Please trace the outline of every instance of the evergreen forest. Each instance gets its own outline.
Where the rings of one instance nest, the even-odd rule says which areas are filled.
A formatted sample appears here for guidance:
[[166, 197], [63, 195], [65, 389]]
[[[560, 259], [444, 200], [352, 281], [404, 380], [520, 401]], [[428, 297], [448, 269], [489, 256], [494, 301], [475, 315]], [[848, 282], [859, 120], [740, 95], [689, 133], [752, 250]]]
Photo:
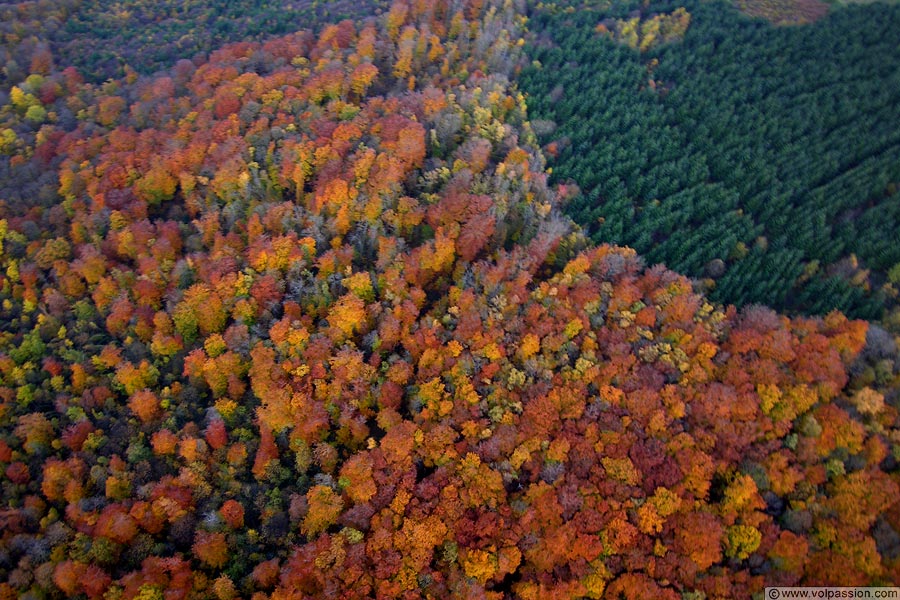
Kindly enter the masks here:
[[900, 270], [900, 199], [896, 196], [900, 170], [900, 62], [895, 32], [900, 24], [900, 5], [886, 4], [847, 7], [807, 26], [774, 28], [763, 20], [747, 18], [727, 3], [685, 3], [691, 24], [678, 41], [657, 40], [637, 48], [596, 30], [599, 23], [643, 10], [642, 23], [652, 22], [652, 15], [676, 10], [675, 5], [616, 5], [616, 9], [538, 10], [529, 23], [535, 37], [528, 51], [534, 62], [522, 72], [518, 85], [527, 93], [531, 119], [549, 121], [541, 140], [552, 145], [554, 180], [576, 182], [581, 191], [565, 209], [595, 240], [632, 246], [648, 259], [705, 281], [712, 300], [740, 305], [758, 303], [789, 311], [822, 314], [837, 309], [856, 317], [877, 319], [896, 309]]

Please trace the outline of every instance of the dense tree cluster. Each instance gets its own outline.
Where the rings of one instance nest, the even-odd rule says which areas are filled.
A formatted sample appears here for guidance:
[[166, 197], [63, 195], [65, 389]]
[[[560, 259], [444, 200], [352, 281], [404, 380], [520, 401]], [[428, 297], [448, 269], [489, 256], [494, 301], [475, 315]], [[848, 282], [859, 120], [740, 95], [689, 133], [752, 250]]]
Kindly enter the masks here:
[[150, 74], [167, 69], [179, 59], [195, 59], [201, 62], [209, 52], [228, 42], [255, 41], [286, 34], [318, 24], [363, 17], [387, 9], [391, 4], [385, 0], [292, 0], [288, 1], [232, 0], [228, 2], [214, 2], [207, 0], [128, 0], [112, 3], [101, 0], [30, 0], [0, 5], [0, 30], [4, 35], [0, 47], [0, 81], [18, 83], [30, 73], [46, 74], [54, 63], [76, 67], [88, 80], [99, 83], [111, 78], [120, 78], [131, 72]]
[[642, 17], [629, 17], [630, 5], [617, 5], [610, 9], [539, 10], [530, 23], [536, 38], [528, 53], [536, 63], [523, 71], [519, 84], [527, 93], [532, 119], [548, 121], [539, 132], [549, 151], [556, 181], [575, 180], [584, 192], [570, 203], [567, 211], [599, 241], [627, 244], [654, 261], [698, 278], [707, 278], [712, 299], [739, 304], [762, 303], [776, 308], [825, 314], [836, 308], [861, 318], [881, 318], [886, 305], [900, 326], [900, 312], [895, 311], [900, 280], [900, 248], [894, 243], [900, 222], [896, 192], [900, 169], [898, 57], [890, 34], [900, 23], [898, 6], [881, 4], [840, 9], [811, 26], [779, 28], [745, 17], [724, 3], [687, 3], [690, 22], [682, 42], [658, 45], [643, 31], [658, 18], [672, 19], [679, 9], [666, 2], [654, 4]]
[[[2, 163], [7, 184], [42, 169], [51, 172], [37, 196], [9, 195], [0, 208], [0, 597], [155, 598], [647, 598], [748, 598], [766, 585], [808, 583], [874, 584], [900, 580], [900, 422], [896, 399], [879, 391], [893, 378], [896, 349], [886, 331], [840, 315], [788, 318], [764, 308], [717, 308], [693, 290], [690, 280], [660, 266], [648, 268], [633, 249], [593, 245], [557, 212], [566, 189], [550, 189], [524, 101], [505, 74], [517, 60], [523, 8], [514, 2], [397, 2], [381, 18], [221, 48], [201, 65], [181, 61], [167, 74], [98, 86], [81, 83], [72, 72], [45, 76], [68, 92], [42, 99], [29, 88], [48, 120], [29, 130], [27, 112], [11, 108], [5, 114], [18, 140]], [[71, 123], [58, 117], [67, 109], [79, 114]]]
[[644, 52], [658, 45], [671, 43], [682, 38], [690, 24], [690, 14], [682, 6], [670, 14], [662, 13], [644, 16], [640, 15], [619, 19], [608, 19], [596, 26], [595, 31], [599, 33], [608, 35], [613, 39], [630, 47]]

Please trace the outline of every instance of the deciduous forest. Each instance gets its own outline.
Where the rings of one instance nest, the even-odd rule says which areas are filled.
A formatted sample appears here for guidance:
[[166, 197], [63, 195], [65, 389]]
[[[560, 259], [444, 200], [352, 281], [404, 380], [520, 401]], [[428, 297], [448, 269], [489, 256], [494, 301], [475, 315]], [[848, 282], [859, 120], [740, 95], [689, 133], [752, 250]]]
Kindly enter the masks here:
[[758, 597], [773, 585], [891, 585], [900, 581], [900, 363], [897, 346], [897, 133], [895, 8], [879, 4], [835, 8], [816, 22], [780, 27], [715, 3], [627, 7], [499, 0], [253, 3], [71, 2], [4, 5], [4, 67], [0, 93], [0, 599], [570, 598], [695, 600]]

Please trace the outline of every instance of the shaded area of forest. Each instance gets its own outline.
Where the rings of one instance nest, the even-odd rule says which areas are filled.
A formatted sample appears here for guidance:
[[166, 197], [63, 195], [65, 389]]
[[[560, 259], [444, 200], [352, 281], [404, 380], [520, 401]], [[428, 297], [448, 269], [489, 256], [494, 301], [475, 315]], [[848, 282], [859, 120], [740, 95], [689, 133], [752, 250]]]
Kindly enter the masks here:
[[[608, 17], [627, 18], [630, 8], [568, 12], [552, 7], [537, 11], [530, 24], [534, 37], [528, 56], [541, 64], [524, 69], [518, 83], [527, 94], [531, 118], [537, 120], [557, 181], [574, 180], [584, 191], [566, 209], [596, 240], [631, 245], [650, 260], [705, 280], [712, 299], [739, 304], [760, 303], [782, 309], [823, 314], [836, 308], [858, 317], [878, 318], [888, 311], [895, 322], [900, 250], [895, 241], [900, 224], [900, 203], [896, 194], [900, 171], [900, 62], [891, 33], [900, 25], [900, 7], [880, 4], [836, 10], [821, 21], [802, 27], [776, 27], [744, 17], [723, 3], [686, 4], [691, 21], [682, 41], [652, 45], [642, 53], [596, 29]], [[642, 18], [675, 10], [675, 3], [654, 5]]]
[[383, 0], [294, 0], [283, 2], [241, 0], [225, 2], [211, 2], [207, 0], [167, 0], [163, 1], [129, 0], [113, 3], [101, 0], [65, 0], [61, 1], [31, 0], [0, 7], [0, 32], [4, 38], [0, 50], [1, 75], [8, 84], [17, 84], [30, 73], [47, 74], [53, 60], [64, 67], [73, 66], [88, 80], [96, 83], [125, 76], [127, 68], [142, 75], [169, 69], [179, 59], [204, 60], [208, 53], [228, 43], [242, 41], [256, 41], [346, 19], [373, 16], [388, 8], [390, 3]]

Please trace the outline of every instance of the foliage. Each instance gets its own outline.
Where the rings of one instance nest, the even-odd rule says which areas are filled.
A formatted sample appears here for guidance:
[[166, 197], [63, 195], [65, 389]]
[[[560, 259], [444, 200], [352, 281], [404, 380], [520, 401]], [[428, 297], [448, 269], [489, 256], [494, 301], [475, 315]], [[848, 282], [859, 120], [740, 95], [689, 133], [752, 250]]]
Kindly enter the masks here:
[[79, 104], [80, 118], [51, 120], [36, 131], [10, 116], [26, 135], [5, 164], [10, 180], [39, 172], [44, 196], [10, 195], [1, 206], [0, 357], [0, 591], [4, 596], [160, 598], [431, 597], [749, 597], [772, 583], [876, 583], [899, 578], [890, 543], [897, 530], [897, 406], [885, 386], [894, 374], [893, 353], [877, 329], [839, 314], [789, 318], [760, 307], [718, 308], [692, 289], [690, 280], [658, 266], [649, 269], [632, 249], [590, 243], [560, 213], [520, 95], [507, 78], [517, 60], [522, 6], [512, 3], [398, 3], [378, 20], [342, 23], [267, 41], [226, 46], [198, 65], [179, 64], [165, 74], [97, 86], [49, 73], [68, 93], [47, 101], [48, 115]]
[[[894, 239], [898, 226], [895, 195], [898, 177], [896, 122], [900, 117], [896, 83], [897, 64], [888, 33], [900, 23], [900, 9], [895, 5], [857, 6], [834, 11], [817, 23], [799, 28], [776, 28], [745, 17], [723, 3], [687, 3], [691, 21], [681, 42], [645, 47], [637, 38], [638, 17], [626, 17], [629, 6], [538, 13], [532, 24], [535, 38], [528, 51], [535, 64], [523, 70], [519, 82], [527, 93], [532, 119], [555, 122], [559, 128], [543, 135], [556, 182], [576, 181], [583, 191], [565, 207], [596, 241], [627, 244], [654, 261], [703, 280], [713, 300], [738, 304], [763, 303], [779, 309], [825, 314], [836, 308], [858, 317], [877, 318], [896, 307], [897, 290], [885, 277], [900, 258]], [[677, 13], [671, 3], [661, 2], [642, 9], [641, 24]], [[612, 41], [628, 24], [641, 54]]]
[[18, 83], [21, 74], [34, 73], [47, 74], [55, 63], [74, 66], [89, 80], [98, 83], [132, 73], [151, 74], [168, 68], [178, 60], [200, 58], [228, 42], [255, 41], [291, 33], [299, 27], [336, 22], [347, 18], [362, 17], [387, 8], [389, 3], [379, 0], [368, 0], [364, 2], [295, 0], [277, 3], [241, 0], [222, 3], [201, 0], [150, 2], [143, 0], [127, 0], [113, 4], [97, 0], [66, 0], [54, 3], [33, 1], [7, 5], [2, 9], [2, 30], [6, 37], [0, 55], [5, 66], [2, 74], [8, 82]]

